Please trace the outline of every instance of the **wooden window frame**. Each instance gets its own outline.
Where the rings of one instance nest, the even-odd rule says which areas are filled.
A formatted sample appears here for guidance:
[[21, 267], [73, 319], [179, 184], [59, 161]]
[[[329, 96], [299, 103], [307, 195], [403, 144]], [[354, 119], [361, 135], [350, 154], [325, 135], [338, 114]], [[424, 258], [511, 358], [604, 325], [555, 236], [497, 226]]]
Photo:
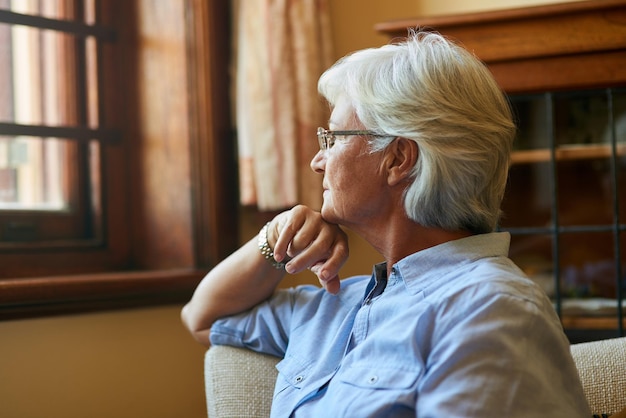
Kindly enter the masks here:
[[[228, 1], [184, 0], [182, 21], [174, 24], [184, 31], [185, 58], [186, 114], [172, 114], [172, 118], [183, 118], [187, 128], [183, 142], [188, 159], [186, 170], [172, 170], [175, 174], [160, 183], [161, 191], [175, 193], [182, 183], [188, 185], [188, 192], [181, 201], [172, 203], [164, 209], [156, 191], [147, 186], [144, 177], [158, 174], [141, 172], [138, 168], [150, 152], [167, 153], [168, 141], [147, 144], [143, 137], [149, 122], [162, 115], [148, 113], [139, 107], [140, 85], [138, 75], [148, 67], [162, 65], [167, 58], [158, 56], [155, 62], [148, 61], [138, 28], [143, 24], [142, 7], [147, 8], [140, 0], [111, 0], [99, 3], [102, 21], [114, 25], [116, 32], [115, 46], [103, 49], [103, 83], [117, 87], [104, 101], [105, 126], [115, 127], [121, 138], [117, 144], [103, 147], [104, 165], [102, 175], [106, 205], [104, 239], [102, 246], [77, 248], [62, 247], [28, 252], [18, 248], [11, 252], [0, 253], [0, 266], [12, 266], [10, 274], [0, 267], [0, 320], [29, 317], [182, 302], [187, 300], [206, 271], [238, 246], [238, 227], [236, 163], [229, 103], [230, 10]], [[26, 267], [40, 264], [42, 275]], [[167, 240], [167, 245], [153, 244], [160, 237]], [[168, 7], [171, 3], [163, 2], [158, 7]]]
[[[0, 253], [5, 256], [9, 253], [18, 254], [17, 262], [11, 262], [15, 257], [5, 257], [0, 277], [28, 277], [44, 271], [64, 273], [37, 257], [43, 251], [67, 252], [79, 247], [83, 249], [103, 246], [101, 220], [98, 214], [103, 211], [91, 204], [93, 195], [102, 193], [100, 189], [92, 190], [90, 185], [100, 181], [100, 162], [90, 154], [90, 150], [97, 150], [119, 141], [120, 133], [98, 126], [97, 121], [100, 105], [98, 92], [87, 97], [90, 92], [99, 90], [88, 74], [87, 58], [98, 54], [100, 43], [113, 43], [115, 32], [109, 27], [85, 24], [83, 19], [71, 20], [71, 16], [84, 16], [86, 7], [83, 0], [72, 0], [63, 2], [37, 5], [41, 12], [51, 7], [61, 16], [55, 19], [0, 9], [0, 20], [4, 23], [28, 29], [27, 39], [21, 39], [34, 48], [13, 45], [14, 49], [29, 51], [29, 61], [44, 62], [45, 71], [31, 70], [41, 78], [42, 95], [35, 95], [27, 108], [42, 109], [40, 123], [34, 119], [27, 125], [17, 118], [14, 123], [0, 122], [0, 133], [10, 137], [22, 137], [40, 142], [32, 145], [34, 150], [48, 148], [54, 138], [63, 141], [65, 158], [72, 163], [61, 180], [67, 207], [56, 210], [42, 210], [35, 208], [7, 208], [0, 212], [1, 241]], [[91, 59], [91, 70], [96, 73], [97, 60]], [[60, 62], [49, 63], [48, 58]], [[20, 95], [20, 90], [10, 96]], [[68, 97], [61, 103], [56, 101]], [[88, 44], [91, 54], [87, 53]]]

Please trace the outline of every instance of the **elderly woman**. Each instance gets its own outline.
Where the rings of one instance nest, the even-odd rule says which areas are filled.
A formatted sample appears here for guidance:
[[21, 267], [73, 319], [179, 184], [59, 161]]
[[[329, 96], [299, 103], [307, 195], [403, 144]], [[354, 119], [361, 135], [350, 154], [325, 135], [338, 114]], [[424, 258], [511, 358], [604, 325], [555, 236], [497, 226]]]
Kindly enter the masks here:
[[[300, 205], [275, 217], [257, 236], [209, 272], [181, 313], [185, 324], [200, 343], [235, 345], [281, 357], [271, 413], [273, 417], [529, 417], [544, 416], [589, 418], [590, 414], [562, 328], [548, 297], [508, 259], [509, 234], [494, 232], [505, 186], [514, 127], [508, 103], [487, 69], [471, 54], [435, 33], [413, 32], [405, 41], [345, 56], [321, 76], [318, 89], [333, 107], [328, 129], [317, 129], [320, 149], [311, 162], [312, 170], [323, 175], [323, 205], [320, 213]], [[339, 226], [349, 228], [369, 242], [385, 259], [373, 267], [372, 275], [339, 280], [338, 271], [348, 256], [347, 237]], [[308, 286], [275, 290], [286, 273], [296, 273], [308, 268], [316, 274], [323, 288]]]

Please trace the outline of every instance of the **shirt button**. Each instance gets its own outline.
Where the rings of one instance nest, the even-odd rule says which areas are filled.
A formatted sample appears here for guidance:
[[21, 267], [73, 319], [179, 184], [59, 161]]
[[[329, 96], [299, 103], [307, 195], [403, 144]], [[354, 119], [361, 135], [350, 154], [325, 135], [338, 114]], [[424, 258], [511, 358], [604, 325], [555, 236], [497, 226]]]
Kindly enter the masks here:
[[302, 375], [300, 375], [295, 378], [295, 382], [298, 383], [302, 382], [304, 378]]
[[375, 376], [370, 376], [368, 379], [368, 383], [373, 384], [377, 382], [378, 380], [378, 376], [373, 375]]

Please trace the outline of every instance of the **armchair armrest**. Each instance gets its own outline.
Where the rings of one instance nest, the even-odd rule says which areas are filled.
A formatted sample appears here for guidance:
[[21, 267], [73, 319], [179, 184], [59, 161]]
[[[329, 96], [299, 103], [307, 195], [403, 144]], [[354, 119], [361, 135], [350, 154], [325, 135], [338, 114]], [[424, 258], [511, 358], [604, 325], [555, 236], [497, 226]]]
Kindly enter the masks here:
[[246, 349], [223, 346], [212, 346], [205, 355], [205, 379], [208, 415], [212, 418], [227, 417], [269, 417], [277, 373], [275, 366], [280, 359], [272, 356], [255, 353]]

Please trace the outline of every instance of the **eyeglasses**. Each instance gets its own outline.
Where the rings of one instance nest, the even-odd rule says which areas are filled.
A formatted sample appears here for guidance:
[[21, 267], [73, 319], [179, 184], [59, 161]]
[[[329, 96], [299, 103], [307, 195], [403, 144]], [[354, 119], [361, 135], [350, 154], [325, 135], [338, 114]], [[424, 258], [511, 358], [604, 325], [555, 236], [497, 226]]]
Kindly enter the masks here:
[[352, 135], [357, 136], [362, 136], [364, 135], [378, 137], [389, 137], [390, 135], [379, 134], [373, 131], [367, 130], [334, 130], [336, 131], [327, 130], [321, 127], [317, 128], [317, 136], [320, 148], [320, 150], [325, 151], [333, 147], [335, 143], [335, 136], [348, 136]]

